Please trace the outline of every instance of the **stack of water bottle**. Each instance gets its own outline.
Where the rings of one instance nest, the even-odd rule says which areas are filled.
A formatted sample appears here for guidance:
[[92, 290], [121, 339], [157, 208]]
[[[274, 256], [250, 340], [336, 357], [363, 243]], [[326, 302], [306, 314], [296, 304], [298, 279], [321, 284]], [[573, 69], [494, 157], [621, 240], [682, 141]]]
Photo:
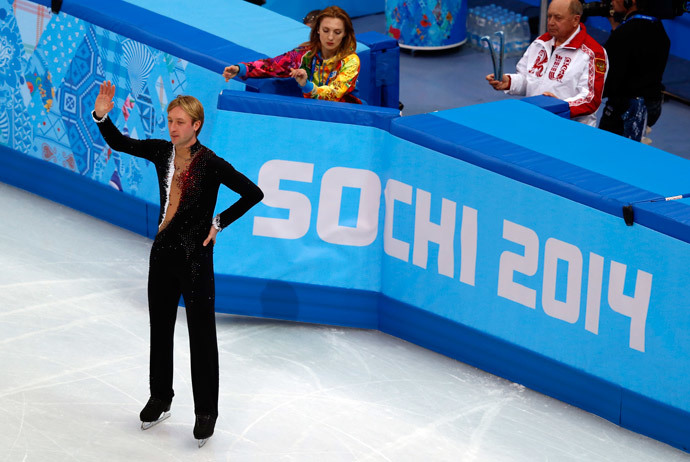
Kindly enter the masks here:
[[467, 27], [468, 41], [472, 47], [488, 52], [488, 44], [480, 39], [484, 36], [489, 36], [494, 49], [498, 53], [500, 46], [500, 41], [494, 32], [503, 31], [504, 35], [504, 56], [521, 56], [530, 44], [530, 30], [527, 16], [523, 16], [500, 6], [492, 5], [480, 6], [469, 9], [467, 19]]

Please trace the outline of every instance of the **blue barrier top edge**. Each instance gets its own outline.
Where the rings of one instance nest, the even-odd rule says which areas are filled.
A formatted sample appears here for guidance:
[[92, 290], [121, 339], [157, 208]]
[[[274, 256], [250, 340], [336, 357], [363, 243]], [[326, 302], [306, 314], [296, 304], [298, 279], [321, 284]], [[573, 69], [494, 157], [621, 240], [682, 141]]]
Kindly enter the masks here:
[[[622, 218], [622, 207], [639, 200], [646, 200], [660, 195], [620, 181], [494, 137], [490, 135], [430, 114], [424, 114], [409, 118], [402, 118], [391, 121], [391, 133], [395, 136], [473, 164], [521, 182], [564, 197], [610, 214]], [[633, 204], [635, 223], [690, 243], [690, 234], [686, 230], [690, 224], [690, 208], [686, 204], [667, 202]], [[494, 145], [493, 150], [487, 145], [487, 141]]]
[[[237, 45], [214, 35], [120, 0], [111, 0], [95, 6], [88, 0], [65, 0], [61, 11], [130, 38], [147, 44], [215, 72], [221, 72], [224, 66], [240, 61], [249, 61], [266, 57], [257, 52]], [[532, 151], [531, 163], [538, 164], [535, 160], [538, 156], [544, 161], [551, 160], [569, 168], [571, 174], [577, 171], [590, 173], [590, 178], [597, 176], [605, 181], [617, 191], [592, 191], [559, 179], [549, 171], [536, 171], [533, 164], [528, 168], [513, 160], [509, 161], [462, 146], [462, 140], [456, 144], [440, 141], [451, 129], [459, 133], [478, 132], [450, 121], [443, 129], [424, 132], [410, 127], [406, 120], [389, 119], [389, 125], [380, 122], [364, 123], [355, 118], [353, 123], [342, 118], [325, 121], [375, 126], [407, 140], [483, 167], [517, 180], [560, 195], [617, 216], [622, 216], [621, 207], [635, 200], [644, 199], [658, 195]], [[690, 208], [681, 203], [654, 203], [635, 205], [637, 223], [690, 243], [690, 237], [684, 228], [690, 224]], [[51, 0], [31, 0], [50, 9]], [[197, 51], [214, 49], [214, 57]], [[179, 37], [184, 37], [189, 46], [182, 46], [179, 42]], [[325, 120], [319, 117], [302, 117], [317, 120]], [[501, 140], [504, 145], [511, 144]]]
[[295, 118], [375, 127], [388, 131], [392, 120], [400, 117], [398, 110], [384, 107], [361, 105], [338, 102], [315, 100], [298, 97], [230, 90], [223, 90], [218, 99], [217, 109], [239, 112]]
[[552, 97], [541, 95], [536, 95], [529, 97], [521, 98], [522, 101], [535, 105], [555, 114], [567, 119], [570, 119], [570, 108], [568, 102]]
[[398, 41], [386, 35], [373, 31], [365, 32], [355, 35], [358, 41], [366, 45], [373, 51], [385, 50], [398, 47]]
[[[252, 61], [268, 57], [256, 51], [235, 44], [225, 39], [121, 0], [112, 0], [96, 3], [89, 0], [65, 0], [60, 11], [153, 47], [220, 74], [225, 66], [241, 61]], [[50, 8], [51, 0], [31, 0]], [[179, 41], [182, 36], [185, 42]]]

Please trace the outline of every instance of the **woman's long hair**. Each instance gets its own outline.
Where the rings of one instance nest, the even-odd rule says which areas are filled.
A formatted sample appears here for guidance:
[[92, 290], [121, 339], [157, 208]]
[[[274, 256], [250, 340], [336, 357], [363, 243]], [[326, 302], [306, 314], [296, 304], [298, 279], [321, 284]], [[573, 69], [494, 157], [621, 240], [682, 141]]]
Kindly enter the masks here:
[[341, 8], [337, 6], [329, 6], [321, 11], [318, 15], [310, 34], [310, 38], [308, 45], [313, 55], [321, 52], [321, 43], [319, 33], [321, 23], [324, 18], [336, 18], [342, 20], [344, 27], [344, 35], [342, 41], [335, 54], [336, 61], [341, 60], [356, 51], [356, 41], [354, 29], [352, 22], [348, 14]]

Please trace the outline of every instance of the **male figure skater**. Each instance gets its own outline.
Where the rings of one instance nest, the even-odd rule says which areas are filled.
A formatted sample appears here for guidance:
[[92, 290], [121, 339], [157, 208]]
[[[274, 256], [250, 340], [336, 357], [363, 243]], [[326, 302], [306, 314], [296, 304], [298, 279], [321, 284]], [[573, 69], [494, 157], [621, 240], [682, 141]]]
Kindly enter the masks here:
[[[150, 322], [150, 398], [140, 415], [144, 430], [168, 417], [173, 395], [173, 333], [180, 294], [184, 297], [189, 332], [192, 381], [196, 419], [193, 433], [201, 447], [213, 433], [218, 413], [219, 373], [217, 340], [215, 325], [213, 251], [217, 233], [240, 217], [263, 198], [263, 193], [254, 183], [199, 142], [197, 138], [203, 125], [204, 117], [202, 104], [193, 96], [179, 96], [168, 104], [168, 127], [171, 141], [156, 139], [135, 140], [121, 134], [107, 115], [114, 105], [115, 87], [108, 81], [101, 84], [92, 115], [104, 139], [112, 149], [147, 159], [153, 163], [157, 172], [161, 205], [158, 231], [152, 246], [149, 266], [148, 295]], [[218, 191], [221, 183], [241, 195], [240, 199], [220, 214], [213, 216]]]

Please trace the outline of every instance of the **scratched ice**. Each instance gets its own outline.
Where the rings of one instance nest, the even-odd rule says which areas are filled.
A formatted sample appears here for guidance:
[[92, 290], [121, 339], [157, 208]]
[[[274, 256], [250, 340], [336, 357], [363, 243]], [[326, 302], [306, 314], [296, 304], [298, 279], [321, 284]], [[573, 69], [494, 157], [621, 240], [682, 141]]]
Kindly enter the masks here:
[[379, 332], [218, 315], [221, 374], [220, 416], [214, 437], [200, 450], [192, 436], [193, 414], [185, 314], [178, 315], [176, 351], [175, 396], [171, 419], [143, 433], [137, 416], [148, 397], [147, 383], [148, 329], [146, 298], [148, 239], [0, 183], [0, 461], [184, 461], [207, 460], [260, 461], [618, 461], [689, 461], [690, 456], [666, 445], [628, 431], [595, 416], [463, 364]]

